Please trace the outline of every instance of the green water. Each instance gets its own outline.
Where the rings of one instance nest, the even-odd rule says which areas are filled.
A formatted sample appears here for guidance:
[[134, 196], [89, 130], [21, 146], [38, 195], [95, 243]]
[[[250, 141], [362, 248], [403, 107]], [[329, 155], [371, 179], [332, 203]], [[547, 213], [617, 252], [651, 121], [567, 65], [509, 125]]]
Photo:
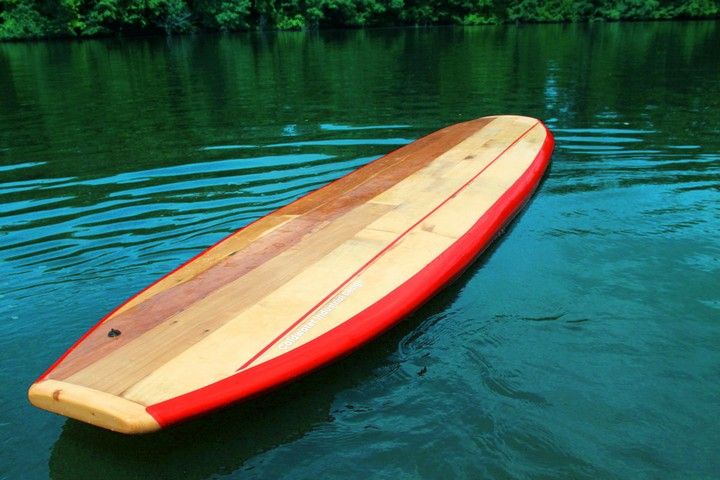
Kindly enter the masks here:
[[[720, 476], [720, 22], [390, 30], [17, 44], [0, 45], [0, 479], [282, 478], [707, 479]], [[531, 203], [501, 239], [464, 276], [394, 330], [338, 364], [268, 396], [155, 435], [125, 438], [31, 408], [25, 398], [26, 387], [84, 331], [123, 299], [240, 226], [421, 135], [462, 120], [498, 113], [526, 114], [544, 119], [557, 138], [551, 171]]]

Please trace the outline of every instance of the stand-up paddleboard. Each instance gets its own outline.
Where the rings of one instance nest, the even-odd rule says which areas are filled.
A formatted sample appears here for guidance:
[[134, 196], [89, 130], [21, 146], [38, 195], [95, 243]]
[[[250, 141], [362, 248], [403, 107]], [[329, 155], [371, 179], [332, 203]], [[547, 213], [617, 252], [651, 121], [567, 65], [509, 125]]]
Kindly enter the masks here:
[[516, 116], [497, 116], [453, 125], [409, 144], [308, 195], [260, 219], [228, 237], [122, 304], [93, 327], [31, 386], [28, 398], [38, 407], [116, 431], [131, 433], [149, 432], [266, 391], [309, 372], [357, 348], [401, 320], [464, 270], [485, 248], [532, 194], [548, 165], [554, 138], [539, 120]]

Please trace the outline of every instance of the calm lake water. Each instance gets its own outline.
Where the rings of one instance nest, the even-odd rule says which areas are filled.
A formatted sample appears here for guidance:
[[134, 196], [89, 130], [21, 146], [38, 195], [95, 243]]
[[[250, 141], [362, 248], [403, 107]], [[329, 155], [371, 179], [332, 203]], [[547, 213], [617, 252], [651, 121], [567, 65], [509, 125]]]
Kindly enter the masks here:
[[[289, 478], [720, 479], [720, 22], [390, 30], [11, 44], [0, 46], [0, 479]], [[25, 388], [82, 333], [123, 299], [242, 225], [408, 142], [448, 124], [500, 112], [539, 116], [554, 131], [557, 143], [551, 171], [531, 203], [509, 230], [464, 276], [395, 329], [346, 360], [275, 393], [152, 436], [124, 437], [30, 408]]]

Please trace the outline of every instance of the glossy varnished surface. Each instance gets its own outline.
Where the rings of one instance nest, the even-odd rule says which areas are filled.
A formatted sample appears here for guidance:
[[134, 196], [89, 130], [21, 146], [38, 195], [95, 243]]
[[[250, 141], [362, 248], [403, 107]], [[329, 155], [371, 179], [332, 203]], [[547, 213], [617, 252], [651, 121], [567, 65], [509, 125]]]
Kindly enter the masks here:
[[[47, 395], [62, 404], [58, 391], [73, 392], [77, 385], [77, 398], [94, 391], [120, 398], [133, 405], [150, 406], [192, 392], [283, 355], [319, 337], [367, 309], [413, 277], [462, 236], [522, 176], [539, 153], [548, 135], [541, 122], [528, 117], [503, 116], [483, 118], [449, 127], [399, 149], [336, 182], [266, 216], [216, 245], [135, 297], [107, 317], [61, 359], [31, 391], [31, 401], [48, 409]], [[152, 430], [158, 426], [147, 417], [146, 424], [128, 419], [108, 427], [116, 430]], [[87, 407], [93, 409], [102, 396], [90, 396]], [[74, 408], [82, 412], [82, 400], [74, 400]], [[48, 382], [58, 382], [54, 389], [46, 387]], [[60, 413], [80, 417], [67, 409]], [[120, 335], [107, 335], [115, 329]]]

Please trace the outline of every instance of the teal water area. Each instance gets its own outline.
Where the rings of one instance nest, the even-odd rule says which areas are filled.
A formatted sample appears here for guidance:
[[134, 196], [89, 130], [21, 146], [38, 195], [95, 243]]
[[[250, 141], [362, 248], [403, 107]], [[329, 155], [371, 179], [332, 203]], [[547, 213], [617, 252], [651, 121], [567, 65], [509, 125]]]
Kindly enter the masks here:
[[[0, 475], [2, 479], [414, 478], [525, 479], [720, 479], [720, 22], [668, 23], [650, 23], [382, 30], [12, 44], [0, 44]], [[35, 409], [26, 402], [26, 387], [79, 336], [118, 303], [201, 250], [254, 219], [410, 141], [446, 125], [488, 114], [521, 113], [543, 119], [557, 136], [551, 171], [530, 204], [501, 238], [461, 278], [392, 331], [343, 361], [275, 393], [160, 433], [142, 437], [123, 437]]]

